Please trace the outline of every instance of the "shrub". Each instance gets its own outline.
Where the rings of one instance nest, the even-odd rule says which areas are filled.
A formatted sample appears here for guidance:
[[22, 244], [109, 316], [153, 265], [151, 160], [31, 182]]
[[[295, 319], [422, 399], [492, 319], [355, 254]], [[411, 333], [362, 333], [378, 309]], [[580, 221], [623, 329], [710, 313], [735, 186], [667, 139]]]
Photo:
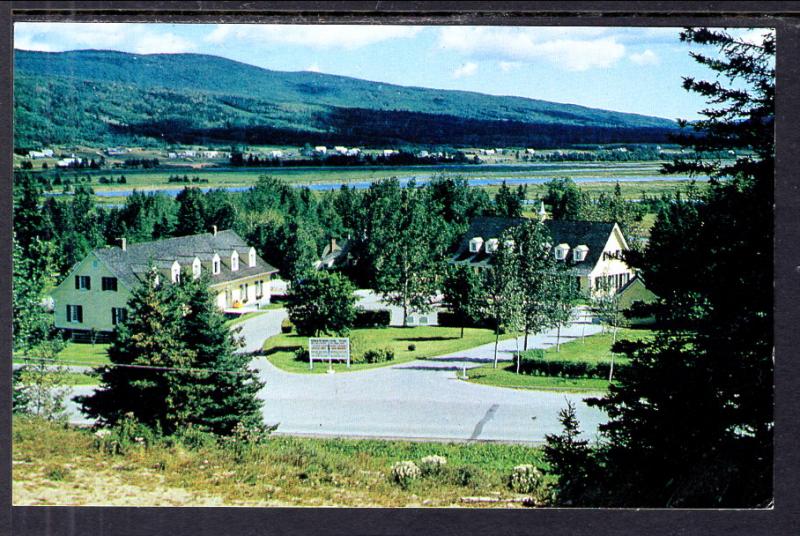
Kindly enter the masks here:
[[465, 487], [476, 487], [484, 479], [485, 475], [481, 469], [473, 465], [468, 465], [466, 466], [458, 467], [452, 475], [453, 482], [457, 485]]
[[421, 476], [421, 472], [418, 466], [412, 461], [401, 461], [393, 464], [391, 470], [391, 480], [405, 489], [414, 480]]
[[282, 320], [281, 325], [281, 332], [285, 334], [290, 333], [291, 333], [294, 327], [291, 321], [287, 318], [286, 318]]
[[353, 324], [355, 328], [363, 328], [386, 327], [390, 326], [391, 314], [389, 310], [366, 310], [358, 308], [356, 312], [355, 320]]
[[[521, 373], [530, 375], [572, 378], [597, 378], [601, 379], [608, 378], [610, 370], [610, 362], [587, 362], [552, 359], [545, 359], [540, 351], [522, 353], [523, 360], [520, 367]], [[614, 369], [619, 370], [626, 367], [626, 365], [617, 363]]]
[[369, 363], [378, 363], [387, 362], [393, 360], [395, 356], [392, 349], [387, 347], [382, 349], [374, 349], [368, 350], [362, 354], [362, 358], [364, 362]]
[[438, 455], [431, 455], [422, 458], [420, 461], [420, 469], [423, 476], [436, 476], [442, 473], [447, 463], [446, 458]]
[[143, 447], [147, 447], [156, 443], [161, 434], [145, 425], [138, 422], [132, 413], [127, 413], [113, 428], [107, 429], [98, 429], [94, 435], [94, 448], [110, 454], [124, 454], [133, 448]]
[[412, 352], [416, 350], [416, 345], [412, 343], [408, 345], [408, 349], [411, 353]]
[[300, 347], [295, 350], [295, 360], [303, 362], [309, 362], [310, 356], [309, 352], [305, 347]]
[[513, 468], [512, 472], [509, 478], [508, 485], [510, 489], [518, 493], [532, 493], [536, 491], [540, 488], [542, 481], [542, 474], [537, 468], [532, 465], [520, 465]]

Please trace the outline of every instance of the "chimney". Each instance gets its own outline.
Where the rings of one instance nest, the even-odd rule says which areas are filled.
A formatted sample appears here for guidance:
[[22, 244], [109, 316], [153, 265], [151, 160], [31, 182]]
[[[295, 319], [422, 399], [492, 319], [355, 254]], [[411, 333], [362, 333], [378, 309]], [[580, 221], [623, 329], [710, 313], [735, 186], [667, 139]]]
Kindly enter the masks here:
[[124, 253], [126, 250], [126, 238], [124, 237], [118, 239], [121, 243], [121, 248]]
[[217, 234], [217, 227], [216, 225], [212, 225], [212, 231], [214, 236], [218, 235]]

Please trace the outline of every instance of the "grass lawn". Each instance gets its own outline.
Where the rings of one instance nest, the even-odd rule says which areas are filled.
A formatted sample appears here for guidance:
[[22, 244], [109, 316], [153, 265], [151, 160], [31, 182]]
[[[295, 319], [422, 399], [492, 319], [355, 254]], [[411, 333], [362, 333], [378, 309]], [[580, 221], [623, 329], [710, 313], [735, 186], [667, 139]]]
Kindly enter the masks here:
[[[464, 329], [464, 339], [460, 338], [460, 328], [431, 326], [407, 327], [397, 327], [356, 329], [351, 332], [351, 355], [358, 355], [369, 349], [393, 348], [395, 355], [395, 360], [385, 363], [363, 364], [354, 364], [348, 369], [345, 363], [334, 363], [333, 367], [337, 372], [362, 370], [395, 364], [442, 355], [494, 342], [494, 334], [491, 329], [470, 328]], [[309, 370], [308, 361], [296, 361], [294, 351], [301, 347], [307, 347], [307, 337], [301, 337], [294, 333], [277, 335], [265, 341], [264, 350], [269, 360], [278, 367], [289, 372], [306, 373], [325, 373], [328, 368], [328, 363], [315, 363], [313, 370]], [[411, 343], [417, 347], [413, 352], [408, 349]], [[501, 335], [501, 340], [513, 335]]]
[[[520, 389], [573, 391], [604, 391], [608, 385], [608, 380], [593, 378], [569, 378], [516, 374], [513, 363], [494, 369], [490, 364], [468, 371], [469, 381], [481, 384]], [[560, 352], [554, 347], [544, 350], [544, 359], [595, 362], [609, 362], [613, 354], [610, 350], [613, 336], [609, 333], [601, 333], [561, 344]], [[618, 329], [617, 340], [639, 340], [651, 338], [655, 332], [647, 329]], [[628, 362], [627, 358], [614, 354], [614, 364], [624, 364]]]
[[[540, 447], [491, 443], [452, 443], [303, 438], [272, 435], [263, 445], [246, 448], [217, 441], [207, 435], [205, 441], [157, 441], [147, 446], [130, 445], [120, 454], [111, 454], [100, 448], [92, 431], [31, 418], [13, 416], [13, 504], [18, 505], [214, 506], [346, 506], [350, 507], [453, 506], [500, 507], [517, 506], [521, 503], [472, 504], [461, 502], [462, 497], [494, 497], [501, 500], [524, 497], [508, 488], [508, 479], [514, 466], [529, 463], [546, 470]], [[437, 455], [446, 457], [446, 464], [438, 474], [423, 476], [402, 487], [390, 479], [392, 463], [409, 460], [419, 464], [422, 456]]]
[[[65, 348], [58, 354], [58, 358], [62, 361], [64, 365], [83, 365], [90, 366], [109, 363], [106, 351], [109, 345], [106, 343], [97, 343], [93, 345], [88, 343], [84, 343], [68, 342]], [[24, 363], [25, 361], [15, 356], [13, 360], [14, 363]]]

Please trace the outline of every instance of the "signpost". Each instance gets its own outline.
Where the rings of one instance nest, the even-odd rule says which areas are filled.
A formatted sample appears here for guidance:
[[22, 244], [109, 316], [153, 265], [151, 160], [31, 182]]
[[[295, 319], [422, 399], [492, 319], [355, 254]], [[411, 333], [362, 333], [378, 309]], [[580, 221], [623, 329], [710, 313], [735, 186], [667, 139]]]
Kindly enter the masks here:
[[349, 338], [309, 338], [309, 363], [310, 369], [313, 369], [313, 363], [315, 359], [322, 360], [328, 359], [330, 369], [332, 372], [332, 362], [335, 360], [339, 361], [346, 360], [348, 369], [350, 365], [350, 342]]

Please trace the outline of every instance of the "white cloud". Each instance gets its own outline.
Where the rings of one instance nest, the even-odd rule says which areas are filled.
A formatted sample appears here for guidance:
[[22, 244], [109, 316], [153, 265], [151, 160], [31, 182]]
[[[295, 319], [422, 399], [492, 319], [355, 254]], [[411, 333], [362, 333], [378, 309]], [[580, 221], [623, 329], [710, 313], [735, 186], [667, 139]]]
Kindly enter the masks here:
[[545, 61], [571, 71], [583, 71], [588, 69], [609, 67], [619, 61], [625, 54], [625, 47], [616, 36], [608, 35], [608, 28], [502, 28], [480, 27], [446, 27], [439, 31], [439, 46], [445, 50], [473, 58], [493, 59], [499, 61], [525, 63]]
[[121, 49], [145, 54], [150, 53], [170, 53], [191, 51], [197, 48], [195, 44], [166, 30], [169, 26], [148, 24], [106, 23], [62, 23], [37, 22], [33, 23], [15, 23], [14, 48], [45, 51], [59, 51], [90, 48], [101, 49]]
[[317, 73], [321, 72], [321, 70], [318, 64], [314, 63], [309, 66], [304, 70], [308, 72], [313, 72]]
[[137, 40], [134, 49], [138, 53], [142, 54], [165, 53], [172, 53], [189, 52], [196, 49], [196, 45], [180, 37], [170, 33], [160, 35], [148, 34], [140, 36]]
[[454, 70], [452, 74], [453, 78], [460, 78], [472, 76], [477, 73], [478, 65], [472, 62], [467, 62]]
[[521, 67], [522, 63], [518, 62], [500, 61], [498, 64], [501, 71], [505, 73], [506, 72], [510, 72], [515, 70]]
[[232, 39], [241, 40], [249, 40], [265, 43], [279, 43], [304, 46], [315, 48], [333, 48], [354, 49], [393, 39], [414, 37], [421, 31], [422, 27], [405, 26], [353, 25], [280, 25], [276, 24], [258, 25], [217, 25], [212, 32], [205, 37], [206, 42], [220, 44]]
[[641, 66], [650, 65], [656, 65], [660, 62], [660, 58], [650, 49], [646, 49], [646, 50], [640, 53], [633, 53], [629, 56], [631, 61], [636, 64]]

